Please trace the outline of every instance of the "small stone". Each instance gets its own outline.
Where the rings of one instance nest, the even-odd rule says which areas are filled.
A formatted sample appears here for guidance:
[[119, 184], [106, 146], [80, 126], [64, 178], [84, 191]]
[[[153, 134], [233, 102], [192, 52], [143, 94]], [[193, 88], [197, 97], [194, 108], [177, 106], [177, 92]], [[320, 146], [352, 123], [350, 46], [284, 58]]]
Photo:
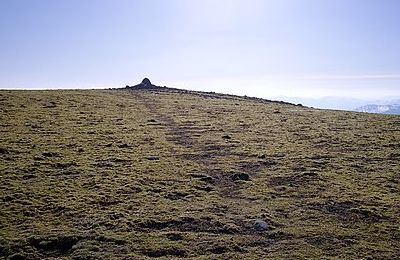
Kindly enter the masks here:
[[46, 157], [56, 157], [57, 155], [57, 153], [53, 152], [42, 152], [42, 155]]
[[214, 182], [214, 178], [213, 177], [206, 174], [198, 173], [189, 173], [188, 175], [192, 177], [193, 178], [199, 179], [200, 181], [209, 182], [207, 183], [212, 183]]
[[268, 228], [268, 224], [264, 221], [260, 219], [258, 219], [254, 222], [254, 226], [256, 230], [256, 231], [263, 232], [261, 231], [266, 231]]
[[248, 181], [250, 180], [250, 176], [246, 173], [237, 173], [232, 176], [232, 180], [239, 180]]
[[318, 173], [314, 172], [305, 172], [301, 175], [307, 177], [317, 177], [318, 175]]
[[119, 144], [118, 147], [121, 148], [129, 148], [130, 146], [126, 143], [122, 143], [124, 144]]
[[151, 161], [155, 161], [159, 160], [159, 157], [155, 156], [147, 156], [146, 159]]

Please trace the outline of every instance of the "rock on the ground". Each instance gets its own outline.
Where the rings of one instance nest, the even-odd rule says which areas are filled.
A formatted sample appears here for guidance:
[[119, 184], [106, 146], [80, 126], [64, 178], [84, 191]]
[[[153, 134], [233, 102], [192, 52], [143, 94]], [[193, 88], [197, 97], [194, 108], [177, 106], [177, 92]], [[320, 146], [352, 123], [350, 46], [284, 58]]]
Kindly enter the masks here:
[[261, 232], [262, 231], [266, 231], [268, 228], [268, 224], [264, 221], [260, 219], [258, 219], [254, 222], [254, 226], [256, 230], [257, 231]]
[[235, 181], [237, 180], [248, 181], [250, 180], [250, 176], [246, 173], [238, 173], [234, 174], [231, 178], [233, 178], [231, 179]]
[[157, 156], [148, 156], [144, 158], [148, 159], [146, 160], [154, 161], [158, 161], [160, 158]]

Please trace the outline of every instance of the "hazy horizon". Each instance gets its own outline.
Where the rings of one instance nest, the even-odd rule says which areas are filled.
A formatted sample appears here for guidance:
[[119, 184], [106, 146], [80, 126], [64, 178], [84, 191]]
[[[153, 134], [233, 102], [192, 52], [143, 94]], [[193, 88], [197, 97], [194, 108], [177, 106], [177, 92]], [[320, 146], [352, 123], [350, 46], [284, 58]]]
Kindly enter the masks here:
[[338, 97], [377, 100], [400, 96], [400, 53], [397, 48], [400, 44], [400, 18], [397, 13], [400, 8], [400, 2], [392, 0], [354, 0], [350, 1], [338, 0], [315, 1], [309, 0], [209, 0], [133, 1], [125, 0], [51, 1], [5, 0], [0, 2], [0, 89], [116, 88], [135, 84], [144, 77], [148, 77], [156, 84], [189, 89], [270, 98], [281, 96], [307, 98]]

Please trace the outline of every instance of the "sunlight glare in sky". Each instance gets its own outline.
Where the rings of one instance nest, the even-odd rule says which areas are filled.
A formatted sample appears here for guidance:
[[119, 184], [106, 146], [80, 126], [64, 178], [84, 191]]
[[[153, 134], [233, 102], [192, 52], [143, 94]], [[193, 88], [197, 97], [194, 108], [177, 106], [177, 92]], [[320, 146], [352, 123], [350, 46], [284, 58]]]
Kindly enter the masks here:
[[155, 84], [177, 87], [263, 97], [280, 95], [293, 96], [323, 96], [328, 95], [353, 97], [400, 96], [400, 53], [397, 48], [400, 44], [400, 17], [398, 13], [400, 1], [394, 0], [211, 0], [84, 0], [43, 0], [39, 1], [23, 0], [1, 0], [0, 8], [0, 88], [79, 88], [120, 87], [137, 84], [143, 77], [149, 77]]
[[181, 14], [183, 15], [182, 20], [186, 21], [185, 25], [188, 30], [210, 30], [216, 32], [234, 30], [238, 27], [242, 26], [250, 21], [253, 21], [263, 16], [267, 15], [266, 9], [260, 8], [269, 1], [253, 0], [246, 1], [236, 0], [217, 0], [219, 1], [211, 0], [196, 0], [192, 1], [179, 1]]

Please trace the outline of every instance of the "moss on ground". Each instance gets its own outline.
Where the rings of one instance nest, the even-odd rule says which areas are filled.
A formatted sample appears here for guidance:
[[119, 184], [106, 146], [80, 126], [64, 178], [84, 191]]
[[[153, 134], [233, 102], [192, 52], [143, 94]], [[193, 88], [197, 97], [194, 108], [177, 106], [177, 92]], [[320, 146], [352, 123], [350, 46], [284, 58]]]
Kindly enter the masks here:
[[[117, 259], [176, 258], [211, 259], [231, 259], [364, 258], [393, 259], [399, 257], [400, 239], [400, 117], [314, 109], [282, 103], [208, 93], [185, 92], [167, 89], [153, 90], [104, 90], [0, 91], [0, 257], [14, 259]], [[269, 224], [266, 231], [258, 232], [253, 224], [257, 218]]]

